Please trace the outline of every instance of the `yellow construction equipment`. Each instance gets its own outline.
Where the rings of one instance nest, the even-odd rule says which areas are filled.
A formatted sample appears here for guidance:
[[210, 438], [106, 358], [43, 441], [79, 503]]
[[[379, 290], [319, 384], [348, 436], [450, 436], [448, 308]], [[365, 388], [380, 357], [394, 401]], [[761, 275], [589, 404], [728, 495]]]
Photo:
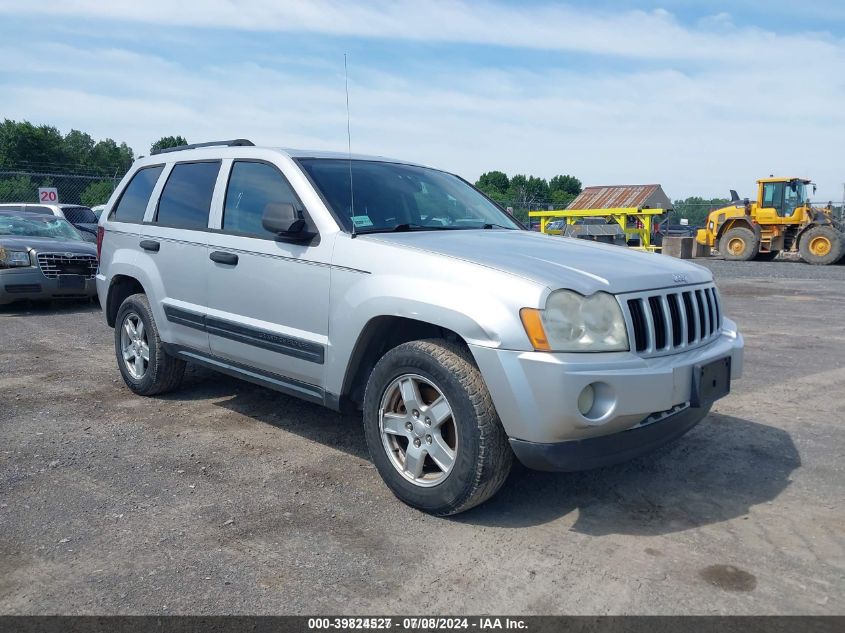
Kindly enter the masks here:
[[741, 200], [735, 191], [731, 190], [732, 204], [709, 213], [705, 227], [697, 231], [696, 240], [700, 244], [714, 248], [728, 260], [771, 260], [781, 251], [798, 252], [803, 260], [812, 264], [824, 265], [835, 263], [845, 255], [845, 227], [833, 217], [829, 209], [810, 206], [807, 188], [814, 183], [807, 179], [791, 177], [770, 177], [758, 180], [757, 201]]
[[603, 217], [610, 223], [615, 221], [623, 230], [628, 240], [639, 238], [639, 249], [653, 251], [659, 248], [651, 244], [653, 222], [655, 217], [667, 213], [667, 209], [659, 209], [632, 207], [615, 208], [573, 209], [528, 212], [529, 218], [540, 218], [540, 231], [547, 234], [561, 234], [561, 229], [548, 229], [549, 224], [555, 220], [564, 220], [569, 226], [585, 218]]

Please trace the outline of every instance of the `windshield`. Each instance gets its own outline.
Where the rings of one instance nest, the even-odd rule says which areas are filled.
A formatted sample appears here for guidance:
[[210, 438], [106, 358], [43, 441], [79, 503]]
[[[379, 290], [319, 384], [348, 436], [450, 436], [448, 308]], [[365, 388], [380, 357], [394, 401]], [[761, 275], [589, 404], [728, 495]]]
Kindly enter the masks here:
[[65, 219], [53, 216], [44, 218], [20, 216], [0, 215], [0, 236], [35, 237], [71, 241], [84, 241], [79, 233]]
[[[400, 230], [433, 230], [494, 228], [515, 229], [522, 228], [512, 218], [472, 187], [454, 175], [428, 168], [376, 161], [333, 159], [300, 159], [299, 162], [347, 231], [351, 231], [354, 199], [354, 221], [356, 231], [360, 233]], [[350, 161], [354, 190], [350, 192]]]

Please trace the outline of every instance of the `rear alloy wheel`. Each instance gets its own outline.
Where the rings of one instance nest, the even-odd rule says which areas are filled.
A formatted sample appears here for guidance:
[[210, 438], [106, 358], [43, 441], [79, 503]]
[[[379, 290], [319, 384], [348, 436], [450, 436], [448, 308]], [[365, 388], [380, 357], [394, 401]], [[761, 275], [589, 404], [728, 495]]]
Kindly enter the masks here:
[[120, 345], [126, 370], [134, 380], [142, 380], [147, 371], [149, 366], [149, 346], [143, 321], [139, 315], [132, 311], [128, 311], [124, 316], [120, 330]]
[[830, 226], [816, 226], [806, 231], [801, 238], [799, 244], [799, 253], [805, 262], [816, 265], [826, 265], [835, 263], [841, 259], [845, 250], [843, 243], [843, 235]]
[[726, 260], [737, 261], [747, 261], [755, 258], [759, 249], [759, 244], [753, 231], [747, 228], [741, 227], [738, 227], [727, 230], [722, 236], [719, 241], [719, 252], [723, 255]]
[[371, 457], [383, 480], [399, 499], [411, 506], [436, 515], [450, 515], [466, 510], [485, 501], [495, 494], [507, 478], [514, 456], [481, 374], [465, 346], [443, 340], [421, 340], [402, 344], [387, 352], [377, 363], [368, 380], [364, 401], [364, 431]]
[[119, 308], [115, 321], [115, 350], [118, 366], [125, 383], [136, 394], [148, 396], [167, 392], [177, 388], [181, 381], [186, 367], [185, 361], [167, 354], [155, 323], [147, 297], [143, 294], [135, 294], [126, 298]]

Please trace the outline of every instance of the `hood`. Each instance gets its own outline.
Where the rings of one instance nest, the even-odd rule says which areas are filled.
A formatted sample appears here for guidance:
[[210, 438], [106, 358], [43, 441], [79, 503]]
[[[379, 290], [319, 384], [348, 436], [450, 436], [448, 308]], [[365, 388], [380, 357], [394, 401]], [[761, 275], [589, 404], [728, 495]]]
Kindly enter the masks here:
[[32, 249], [38, 252], [58, 252], [62, 253], [67, 252], [78, 254], [88, 254], [96, 256], [96, 246], [89, 242], [79, 241], [73, 241], [23, 236], [18, 237], [12, 236], [0, 236], [0, 246], [6, 248], [19, 250]]
[[358, 239], [371, 239], [407, 248], [411, 248], [466, 261], [532, 280], [554, 289], [567, 288], [583, 294], [604, 291], [614, 294], [708, 282], [712, 280], [712, 273], [704, 267], [671, 257], [578, 239], [553, 236], [523, 230], [456, 230], [452, 231], [426, 231], [364, 235], [359, 235]]

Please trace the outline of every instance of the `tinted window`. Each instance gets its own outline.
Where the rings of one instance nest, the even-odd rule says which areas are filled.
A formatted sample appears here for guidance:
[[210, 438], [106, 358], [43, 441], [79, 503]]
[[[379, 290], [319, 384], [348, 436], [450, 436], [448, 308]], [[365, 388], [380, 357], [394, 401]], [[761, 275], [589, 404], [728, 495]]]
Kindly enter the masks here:
[[109, 217], [124, 222], [141, 222], [154, 187], [163, 169], [162, 165], [140, 169], [133, 177], [124, 191], [115, 209]]
[[204, 162], [202, 163], [184, 163], [175, 165], [165, 185], [159, 200], [156, 221], [160, 224], [182, 228], [193, 228], [198, 229], [207, 227], [211, 201], [216, 180], [220, 166], [220, 162]]
[[273, 203], [291, 203], [300, 213], [303, 218], [303, 206], [286, 179], [276, 168], [268, 164], [252, 162], [235, 162], [232, 167], [225, 202], [222, 228], [228, 231], [265, 236], [272, 236], [262, 225], [262, 216], [267, 205]]
[[62, 213], [67, 220], [73, 224], [86, 223], [97, 223], [97, 217], [91, 209], [83, 206], [77, 207], [66, 207], [62, 208]]
[[22, 211], [22, 205], [18, 204], [8, 204], [4, 205], [0, 205], [0, 211], [16, 211], [18, 212]]

